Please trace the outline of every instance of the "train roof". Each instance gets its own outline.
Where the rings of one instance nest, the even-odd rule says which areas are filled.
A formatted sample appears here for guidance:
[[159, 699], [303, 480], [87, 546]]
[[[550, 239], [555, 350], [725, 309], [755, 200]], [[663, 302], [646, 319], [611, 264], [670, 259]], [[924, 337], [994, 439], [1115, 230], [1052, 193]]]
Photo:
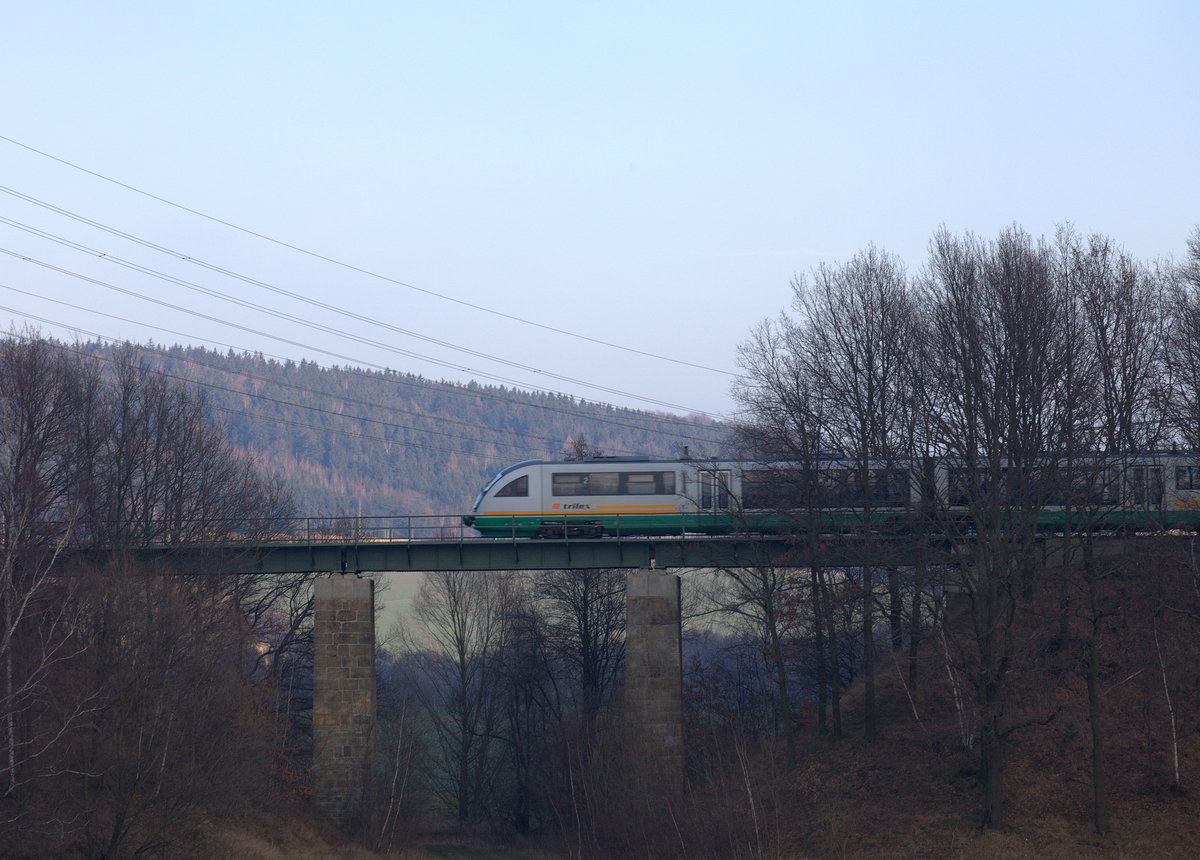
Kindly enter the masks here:
[[685, 459], [679, 459], [657, 458], [646, 455], [632, 455], [628, 456], [601, 456], [578, 459], [529, 459], [505, 468], [506, 472], [516, 468], [534, 465], [565, 465], [570, 466], [588, 464], [648, 463], [671, 463], [690, 462]]

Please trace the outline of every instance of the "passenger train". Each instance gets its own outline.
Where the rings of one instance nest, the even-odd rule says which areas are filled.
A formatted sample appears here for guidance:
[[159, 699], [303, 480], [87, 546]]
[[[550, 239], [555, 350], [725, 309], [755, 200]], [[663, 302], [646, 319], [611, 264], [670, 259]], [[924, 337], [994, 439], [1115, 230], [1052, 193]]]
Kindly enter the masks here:
[[[599, 457], [575, 461], [526, 460], [501, 470], [483, 489], [463, 522], [486, 537], [582, 537], [676, 535], [685, 533], [782, 532], [795, 528], [801, 514], [817, 517], [821, 531], [848, 531], [862, 526], [864, 518], [861, 484], [847, 459], [829, 456], [818, 465], [819, 500], [809, 505], [809, 496], [798, 485], [795, 464], [740, 461], [665, 460], [646, 457]], [[1091, 511], [1093, 526], [1104, 528], [1194, 528], [1200, 524], [1200, 455], [1157, 454], [1130, 456], [1093, 471], [1085, 505], [1075, 502], [1072, 507]], [[920, 511], [961, 519], [969, 517], [966, 472], [949, 461], [929, 459], [888, 468], [872, 463], [870, 474], [872, 528], [911, 527]], [[1068, 511], [1061, 493], [1043, 492], [1037, 523], [1043, 529], [1063, 531]]]

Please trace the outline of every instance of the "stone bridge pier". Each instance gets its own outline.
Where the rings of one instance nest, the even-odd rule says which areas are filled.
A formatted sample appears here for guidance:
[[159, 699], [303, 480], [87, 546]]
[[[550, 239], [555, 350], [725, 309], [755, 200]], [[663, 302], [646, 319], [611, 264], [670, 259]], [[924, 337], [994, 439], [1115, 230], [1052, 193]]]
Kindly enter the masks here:
[[627, 574], [626, 665], [624, 716], [633, 761], [645, 764], [647, 775], [666, 793], [676, 795], [682, 792], [684, 775], [682, 660], [680, 580], [678, 575], [638, 571]]
[[370, 796], [375, 767], [376, 745], [376, 700], [374, 580], [349, 576], [316, 579], [314, 590], [313, 791], [313, 805], [321, 812], [345, 825], [361, 821], [364, 803]]

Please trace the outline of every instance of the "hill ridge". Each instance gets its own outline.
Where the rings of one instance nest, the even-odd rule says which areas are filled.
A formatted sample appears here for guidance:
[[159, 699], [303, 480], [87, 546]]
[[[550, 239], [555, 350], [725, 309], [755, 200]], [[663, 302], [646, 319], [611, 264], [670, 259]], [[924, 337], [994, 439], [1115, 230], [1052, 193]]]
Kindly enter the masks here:
[[[702, 416], [683, 416], [617, 407], [560, 394], [525, 390], [499, 385], [434, 380], [399, 370], [376, 370], [263, 357], [262, 353], [235, 353], [194, 346], [135, 345], [148, 367], [202, 387], [213, 418], [225, 428], [229, 441], [285, 480], [295, 496], [298, 513], [308, 516], [445, 514], [468, 510], [478, 489], [500, 468], [523, 459], [554, 457], [581, 438], [605, 453], [674, 457], [685, 445], [715, 456], [720, 450], [726, 426]], [[93, 342], [86, 348], [102, 356], [119, 348]]]

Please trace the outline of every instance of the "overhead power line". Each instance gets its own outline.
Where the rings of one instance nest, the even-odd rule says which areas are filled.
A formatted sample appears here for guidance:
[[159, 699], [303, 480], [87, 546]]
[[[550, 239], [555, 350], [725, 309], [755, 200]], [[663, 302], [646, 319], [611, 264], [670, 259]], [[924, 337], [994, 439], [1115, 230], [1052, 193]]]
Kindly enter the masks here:
[[[165, 281], [287, 321], [403, 356], [427, 361], [451, 369], [515, 386], [566, 397], [571, 395], [428, 356], [358, 335], [353, 334], [259, 305], [134, 264], [129, 264], [115, 257], [111, 261]], [[85, 282], [176, 311], [285, 343], [309, 349], [353, 363], [359, 360], [346, 355], [252, 328], [230, 320], [198, 311], [79, 273], [10, 249], [0, 248], [0, 253]], [[669, 409], [675, 409], [720, 420], [719, 416], [715, 416], [680, 405], [580, 382], [610, 394], [618, 394]], [[108, 255], [94, 251], [65, 239], [66, 244], [101, 258], [109, 259]], [[43, 233], [33, 228], [28, 229], [35, 234]], [[0, 217], [0, 222], [9, 222], [6, 218]]]
[[[686, 411], [720, 420], [722, 416], [711, 415], [690, 407], [665, 402], [549, 371], [427, 335], [271, 284], [139, 237], [1, 185], [0, 191], [21, 200], [168, 256], [331, 313], [383, 328], [389, 331], [518, 369], [611, 394], [627, 397], [660, 406]], [[87, 254], [229, 301], [302, 324], [310, 325], [302, 318], [265, 308], [261, 305], [163, 274], [151, 269], [0, 215], [0, 222]], [[329, 333], [350, 337], [339, 329], [311, 324]], [[437, 359], [417, 353], [405, 352], [408, 356], [439, 363]], [[453, 369], [482, 374], [474, 369], [445, 364]]]
[[[402, 348], [288, 313], [162, 272], [5, 217], [0, 215], [0, 222], [88, 255], [196, 292], [324, 333], [466, 373], [521, 387], [561, 394], [520, 380], [511, 379]], [[244, 276], [218, 269], [224, 273], [278, 292], [319, 307], [492, 361], [610, 394], [629, 398], [665, 408], [684, 411], [720, 420], [720, 416], [714, 416], [686, 406], [643, 396], [514, 362], [409, 331], [282, 290]], [[204, 316], [188, 309], [121, 287], [84, 276], [11, 250], [0, 249], [3, 253], [137, 298], [187, 313]], [[192, 261], [190, 257], [179, 255], [179, 260]]]
[[623, 345], [531, 320], [411, 284], [258, 232], [143, 190], [1, 134], [0, 139], [40, 156], [147, 198], [247, 235], [362, 275], [475, 310], [537, 328], [633, 354], [721, 375], [731, 379], [737, 375], [732, 372]]

